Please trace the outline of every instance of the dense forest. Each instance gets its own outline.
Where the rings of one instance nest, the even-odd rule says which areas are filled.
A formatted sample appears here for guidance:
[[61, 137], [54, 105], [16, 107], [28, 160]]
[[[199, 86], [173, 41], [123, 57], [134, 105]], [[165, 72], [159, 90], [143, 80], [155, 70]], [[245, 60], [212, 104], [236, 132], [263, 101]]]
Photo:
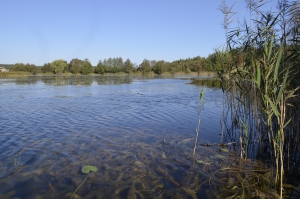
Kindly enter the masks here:
[[218, 67], [218, 62], [216, 59], [216, 55], [215, 53], [208, 56], [207, 58], [198, 56], [191, 58], [176, 60], [172, 62], [168, 62], [163, 60], [155, 61], [157, 60], [152, 60], [144, 59], [142, 63], [138, 64], [134, 64], [129, 58], [124, 61], [121, 57], [111, 58], [111, 57], [98, 62], [97, 66], [93, 66], [88, 59], [82, 60], [76, 58], [72, 59], [69, 63], [63, 59], [56, 60], [50, 63], [46, 63], [42, 66], [37, 66], [33, 64], [15, 63], [17, 64], [0, 64], [0, 67], [4, 67], [12, 71], [28, 72], [33, 74], [42, 73], [49, 73], [60, 74], [64, 73], [81, 74], [85, 75], [91, 73], [101, 74], [108, 73], [127, 73], [127, 74], [139, 72], [145, 74], [153, 71], [156, 74], [161, 74], [165, 72], [173, 74], [179, 72], [186, 72], [184, 73], [195, 72], [199, 73], [202, 71], [211, 71], [215, 70], [215, 66]]

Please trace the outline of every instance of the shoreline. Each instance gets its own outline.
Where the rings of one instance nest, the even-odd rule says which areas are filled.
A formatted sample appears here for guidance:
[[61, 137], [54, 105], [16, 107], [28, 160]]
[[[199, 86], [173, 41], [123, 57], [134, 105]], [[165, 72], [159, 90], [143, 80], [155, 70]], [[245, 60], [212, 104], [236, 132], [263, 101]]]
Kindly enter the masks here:
[[166, 77], [170, 76], [174, 77], [178, 77], [182, 76], [187, 77], [208, 77], [210, 78], [217, 77], [217, 73], [216, 72], [208, 71], [204, 71], [199, 73], [195, 72], [189, 72], [191, 73], [179, 72], [173, 74], [168, 72], [167, 72], [160, 74], [156, 74], [153, 72], [151, 72], [144, 74], [140, 72], [132, 73], [129, 74], [125, 73], [106, 73], [102, 75], [93, 73], [86, 75], [79, 74], [65, 73], [60, 74], [46, 73], [40, 73], [34, 74], [26, 72], [0, 72], [0, 79], [10, 78], [27, 77], [31, 76], [42, 77], [49, 77], [53, 76], [66, 77], [74, 77], [78, 76], [82, 77], [87, 76], [130, 76], [134, 77], [153, 76], [157, 76]]

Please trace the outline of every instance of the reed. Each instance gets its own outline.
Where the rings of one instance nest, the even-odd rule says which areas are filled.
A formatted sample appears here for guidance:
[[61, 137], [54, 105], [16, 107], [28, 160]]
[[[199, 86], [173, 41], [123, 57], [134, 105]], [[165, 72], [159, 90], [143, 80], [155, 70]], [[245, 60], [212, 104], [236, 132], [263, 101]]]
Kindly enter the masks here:
[[201, 117], [201, 111], [205, 103], [204, 98], [205, 90], [205, 86], [200, 93], [200, 99], [199, 97], [200, 102], [198, 112], [198, 122], [196, 130], [196, 137], [194, 145], [193, 156], [195, 156], [197, 144], [198, 142], [199, 133], [200, 129]]
[[[229, 32], [226, 30], [227, 43], [225, 48], [216, 50], [217, 61], [215, 63], [215, 67], [220, 76], [221, 85], [224, 92], [224, 100], [227, 104], [223, 107], [228, 109], [223, 113], [232, 116], [229, 120], [223, 114], [222, 123], [226, 130], [227, 128], [228, 138], [238, 140], [241, 159], [247, 159], [247, 156], [250, 152], [248, 147], [258, 139], [261, 148], [267, 147], [274, 159], [276, 168], [275, 177], [275, 181], [279, 192], [280, 198], [283, 198], [284, 168], [286, 157], [290, 157], [290, 141], [286, 143], [286, 135], [297, 137], [300, 131], [293, 128], [293, 116], [288, 111], [294, 111], [292, 107], [297, 105], [294, 98], [299, 97], [299, 93], [297, 94], [299, 87], [299, 62], [300, 56], [298, 51], [300, 42], [299, 37], [295, 32], [296, 24], [295, 13], [300, 13], [300, 8], [295, 7], [295, 4], [284, 4], [280, 0], [277, 14], [272, 14], [275, 12], [264, 12], [259, 10], [265, 2], [261, 1], [251, 5], [251, 11], [255, 11], [256, 15], [256, 19], [260, 16], [261, 20], [253, 20], [253, 24], [249, 26], [246, 24]], [[256, 156], [259, 156], [263, 151], [258, 151]], [[233, 13], [233, 7], [230, 7], [230, 13]], [[296, 148], [297, 144], [292, 143], [293, 147]], [[226, 18], [229, 12], [223, 16]], [[299, 121], [296, 121], [296, 125], [299, 125]], [[225, 24], [227, 29], [229, 24]]]

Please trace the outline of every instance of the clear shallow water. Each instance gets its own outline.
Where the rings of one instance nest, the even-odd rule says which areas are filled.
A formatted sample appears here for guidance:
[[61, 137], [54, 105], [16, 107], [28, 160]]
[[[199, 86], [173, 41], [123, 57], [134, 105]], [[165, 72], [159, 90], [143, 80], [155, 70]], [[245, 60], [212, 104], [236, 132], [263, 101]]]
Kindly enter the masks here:
[[[192, 157], [193, 145], [198, 118], [199, 94], [202, 88], [201, 81], [191, 85], [192, 79], [184, 78], [155, 79], [122, 77], [31, 77], [19, 79], [0, 79], [0, 94], [1, 98], [0, 111], [0, 196], [10, 198], [70, 198], [76, 189], [87, 176], [81, 172], [81, 167], [87, 164], [97, 166], [98, 172], [90, 173], [87, 180], [76, 192], [76, 197], [95, 198], [177, 198], [211, 197], [210, 188], [205, 181], [209, 175], [208, 169], [203, 169], [203, 165], [197, 165]], [[205, 104], [201, 114], [200, 138], [199, 143], [213, 143], [220, 141], [220, 120], [222, 112], [222, 91], [215, 87], [206, 87], [205, 94]], [[206, 159], [215, 152], [215, 148], [207, 148], [199, 146], [195, 159]], [[216, 164], [220, 163], [222, 156], [214, 158]], [[203, 186], [198, 186], [202, 178]]]

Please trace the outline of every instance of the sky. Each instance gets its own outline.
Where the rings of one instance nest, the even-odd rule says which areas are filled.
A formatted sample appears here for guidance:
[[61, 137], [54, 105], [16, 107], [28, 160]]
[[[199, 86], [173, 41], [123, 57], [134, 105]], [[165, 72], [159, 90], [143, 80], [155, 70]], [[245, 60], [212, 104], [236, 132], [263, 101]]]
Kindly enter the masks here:
[[[222, 47], [225, 43], [225, 33], [222, 26], [223, 14], [219, 10], [222, 0], [136, 0], [23, 0], [0, 0], [1, 9], [0, 16], [0, 64], [28, 63], [40, 66], [58, 59], [62, 59], [68, 62], [74, 58], [83, 59], [88, 58], [94, 67], [100, 60], [116, 57], [122, 57], [124, 61], [128, 58], [135, 64], [140, 64], [144, 59], [153, 60], [163, 60], [171, 62], [175, 60], [190, 58], [198, 56], [205, 57], [213, 53], [216, 48]], [[234, 7], [241, 19], [248, 13], [244, 0], [236, 2]], [[236, 0], [227, 0], [227, 4], [232, 5]]]

